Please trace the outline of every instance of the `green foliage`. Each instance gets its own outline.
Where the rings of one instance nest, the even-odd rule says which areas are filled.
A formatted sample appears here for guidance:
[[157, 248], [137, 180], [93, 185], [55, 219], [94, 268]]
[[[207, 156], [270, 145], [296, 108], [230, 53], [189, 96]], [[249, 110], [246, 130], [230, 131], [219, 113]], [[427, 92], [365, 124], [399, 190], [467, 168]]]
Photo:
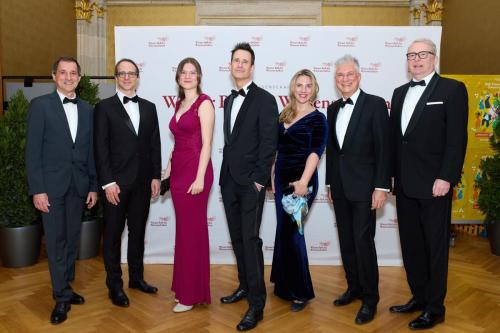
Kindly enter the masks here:
[[76, 89], [76, 95], [83, 100], [87, 101], [90, 105], [94, 107], [100, 100], [98, 96], [99, 90], [99, 84], [93, 83], [87, 75], [82, 76], [78, 86]]
[[27, 124], [27, 115], [29, 107], [29, 103], [20, 89], [13, 96], [9, 102], [9, 107], [4, 116], [0, 118], [0, 160], [2, 164], [0, 168], [0, 226], [11, 227], [18, 227], [32, 224], [36, 220], [37, 214], [33, 206], [32, 201], [28, 194], [28, 188], [24, 155], [25, 153]]
[[493, 125], [493, 136], [490, 137], [490, 144], [493, 151], [493, 156], [482, 160], [480, 164], [481, 178], [476, 183], [480, 191], [478, 199], [478, 205], [480, 209], [485, 215], [485, 223], [500, 223], [500, 121], [496, 120]]

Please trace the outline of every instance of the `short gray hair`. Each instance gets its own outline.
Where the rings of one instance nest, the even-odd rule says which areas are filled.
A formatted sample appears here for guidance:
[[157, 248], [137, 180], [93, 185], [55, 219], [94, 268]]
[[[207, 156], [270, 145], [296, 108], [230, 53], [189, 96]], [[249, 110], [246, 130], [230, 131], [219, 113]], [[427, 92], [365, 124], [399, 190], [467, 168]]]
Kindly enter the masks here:
[[338, 59], [335, 63], [335, 67], [336, 69], [341, 65], [345, 64], [346, 63], [354, 63], [357, 73], [360, 73], [360, 68], [358, 59], [353, 56], [349, 54], [347, 54], [342, 57]]
[[431, 48], [431, 52], [435, 55], [437, 55], [437, 48], [435, 43], [431, 40], [427, 38], [418, 38], [411, 43], [409, 47], [414, 44], [417, 43], [423, 43], [427, 45]]

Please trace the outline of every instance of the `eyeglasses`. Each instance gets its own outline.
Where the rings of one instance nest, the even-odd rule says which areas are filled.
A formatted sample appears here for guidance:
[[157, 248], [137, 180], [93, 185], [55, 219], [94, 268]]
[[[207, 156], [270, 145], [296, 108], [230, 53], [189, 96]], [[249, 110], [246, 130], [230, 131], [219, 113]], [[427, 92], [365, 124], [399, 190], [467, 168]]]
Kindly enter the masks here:
[[417, 55], [419, 59], [425, 59], [429, 56], [427, 55], [434, 55], [436, 54], [430, 51], [421, 51], [419, 52], [414, 52], [408, 53], [406, 54], [407, 60], [415, 60], [417, 57]]
[[180, 75], [185, 77], [188, 76], [196, 76], [197, 74], [197, 72], [195, 71], [182, 71], [180, 74]]
[[128, 76], [128, 77], [133, 78], [134, 78], [138, 77], [138, 73], [136, 72], [119, 72], [115, 74], [116, 76], [120, 78], [124, 78]]
[[336, 73], [335, 77], [340, 80], [345, 78], [349, 80], [351, 80], [355, 77], [357, 73], [355, 72], [350, 72], [346, 73]]

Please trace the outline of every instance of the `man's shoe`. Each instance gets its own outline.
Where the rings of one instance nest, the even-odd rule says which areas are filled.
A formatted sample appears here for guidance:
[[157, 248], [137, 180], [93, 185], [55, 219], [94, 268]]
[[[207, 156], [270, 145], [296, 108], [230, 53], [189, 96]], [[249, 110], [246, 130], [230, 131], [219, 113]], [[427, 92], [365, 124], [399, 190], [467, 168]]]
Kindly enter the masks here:
[[239, 288], [241, 289], [238, 289], [232, 294], [228, 296], [221, 297], [220, 301], [224, 304], [229, 304], [237, 302], [247, 297], [248, 293], [246, 290]]
[[109, 297], [112, 301], [113, 304], [122, 307], [128, 307], [129, 305], [129, 300], [123, 289], [118, 289], [114, 290], [109, 290]]
[[67, 312], [69, 312], [71, 308], [71, 307], [70, 303], [66, 302], [56, 302], [56, 304], [51, 314], [51, 316], [50, 320], [52, 324], [59, 324], [63, 322], [67, 319]]
[[294, 312], [299, 312], [303, 310], [306, 306], [307, 305], [307, 301], [293, 301], [291, 305], [291, 311]]
[[245, 314], [240, 322], [236, 327], [238, 331], [245, 331], [250, 330], [256, 327], [258, 322], [259, 321], [263, 319], [263, 311], [250, 307]]
[[409, 323], [409, 328], [411, 329], [418, 330], [429, 329], [440, 323], [444, 321], [444, 317], [445, 317], [444, 313], [442, 314], [435, 314], [425, 311], [417, 318]]
[[392, 306], [389, 308], [390, 312], [395, 313], [411, 313], [416, 311], [420, 311], [424, 310], [424, 305], [420, 303], [417, 302], [415, 298], [413, 298], [407, 303], [402, 305], [398, 305]]
[[336, 306], [342, 306], [347, 305], [359, 298], [359, 294], [357, 293], [355, 293], [349, 290], [347, 290], [347, 291], [340, 296], [340, 297], [335, 300], [334, 300], [333, 304]]
[[145, 293], [156, 293], [158, 292], [158, 288], [148, 284], [148, 283], [143, 280], [139, 280], [137, 281], [130, 281], [129, 284], [129, 288], [136, 289], [137, 289]]
[[376, 313], [376, 307], [369, 306], [365, 304], [362, 304], [362, 305], [356, 316], [355, 321], [356, 324], [364, 324], [369, 322], [372, 321]]
[[80, 295], [73, 291], [72, 295], [70, 299], [70, 304], [76, 305], [80, 305], [85, 303], [85, 301], [84, 297]]

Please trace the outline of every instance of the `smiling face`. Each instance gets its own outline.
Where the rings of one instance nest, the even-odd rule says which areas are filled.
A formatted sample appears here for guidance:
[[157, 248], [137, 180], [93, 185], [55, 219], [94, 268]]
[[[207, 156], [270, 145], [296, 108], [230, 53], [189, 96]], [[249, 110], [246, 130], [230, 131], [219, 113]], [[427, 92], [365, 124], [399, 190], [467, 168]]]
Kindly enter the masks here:
[[236, 85], [240, 88], [250, 81], [252, 77], [254, 69], [254, 65], [252, 63], [252, 57], [250, 52], [242, 49], [237, 49], [234, 53], [231, 60], [230, 66], [231, 74], [235, 81]]
[[198, 77], [199, 73], [197, 71], [196, 67], [191, 63], [186, 63], [183, 67], [178, 79], [178, 83], [184, 90], [188, 90], [197, 88], [198, 84]]
[[[411, 74], [414, 79], [420, 80], [427, 76], [435, 70], [438, 61], [438, 57], [434, 54], [428, 53], [426, 58], [421, 60], [419, 56], [416, 56], [414, 60], [407, 60], [408, 70]], [[411, 44], [409, 48], [407, 53], [417, 53], [424, 51], [429, 52], [433, 52], [431, 46], [423, 42], [416, 42]]]
[[358, 71], [354, 62], [350, 61], [345, 63], [339, 64], [336, 68], [335, 79], [336, 85], [338, 89], [341, 93], [344, 98], [349, 98], [358, 90], [361, 78], [361, 75]]
[[134, 95], [139, 80], [137, 70], [135, 66], [131, 63], [127, 61], [123, 61], [118, 65], [116, 69], [117, 73], [116, 77], [116, 81], [118, 89], [119, 90], [126, 95]]
[[311, 103], [311, 97], [313, 93], [313, 83], [310, 77], [304, 75], [300, 75], [295, 81], [293, 89], [293, 93], [297, 103], [302, 104]]
[[78, 72], [77, 64], [74, 62], [64, 61], [60, 61], [57, 68], [56, 72], [52, 74], [53, 79], [56, 85], [58, 91], [65, 95], [65, 96], [72, 97], [75, 95], [75, 90], [81, 78]]

